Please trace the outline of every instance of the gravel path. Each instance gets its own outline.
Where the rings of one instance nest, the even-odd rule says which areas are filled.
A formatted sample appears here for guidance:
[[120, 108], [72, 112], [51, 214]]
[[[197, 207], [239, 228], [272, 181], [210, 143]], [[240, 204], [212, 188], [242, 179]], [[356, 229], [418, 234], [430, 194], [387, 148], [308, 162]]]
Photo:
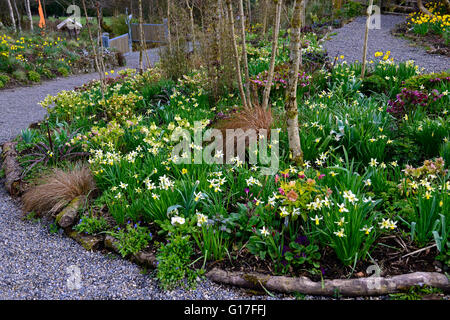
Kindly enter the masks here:
[[[375, 52], [380, 51], [385, 52], [389, 50], [395, 61], [401, 61], [414, 60], [418, 66], [430, 72], [442, 71], [450, 68], [450, 58], [445, 56], [429, 54], [422, 48], [412, 46], [410, 41], [391, 35], [391, 30], [398, 24], [404, 21], [406, 17], [397, 15], [381, 15], [381, 29], [377, 30], [369, 30], [368, 51], [367, 60], [374, 59]], [[344, 55], [344, 60], [350, 63], [357, 60], [362, 62], [363, 52], [363, 42], [364, 40], [366, 17], [357, 17], [354, 21], [335, 31], [337, 35], [332, 36], [331, 40], [325, 41], [324, 46], [328, 51], [330, 57], [333, 58], [337, 56]]]

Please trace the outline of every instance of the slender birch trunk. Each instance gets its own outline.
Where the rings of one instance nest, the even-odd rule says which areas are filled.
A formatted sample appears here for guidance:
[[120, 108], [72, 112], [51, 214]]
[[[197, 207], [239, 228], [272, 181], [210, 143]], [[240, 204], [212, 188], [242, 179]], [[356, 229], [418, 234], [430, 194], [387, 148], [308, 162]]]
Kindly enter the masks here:
[[104, 77], [105, 75], [103, 70], [101, 69], [97, 52], [96, 46], [94, 42], [90, 26], [86, 7], [85, 0], [82, 0], [82, 3], [86, 20], [86, 24], [88, 31], [90, 43], [91, 44], [94, 56], [94, 60], [97, 71], [99, 73], [99, 77], [101, 84], [101, 88], [102, 98], [104, 101]]
[[264, 7], [263, 24], [263, 29], [264, 39], [266, 39], [267, 25], [268, 6], [269, 5], [268, 1], [270, 0], [264, 0]]
[[17, 6], [16, 0], [13, 0], [13, 4], [17, 17], [18, 26], [19, 32], [22, 32], [21, 20], [19, 12]]
[[143, 26], [143, 15], [142, 4], [142, 0], [139, 0], [138, 4], [139, 6], [139, 24], [140, 38], [139, 57], [139, 65], [140, 73], [143, 73], [144, 69], [143, 62], [144, 39]]
[[169, 53], [172, 54], [172, 49], [171, 32], [171, 25], [170, 21], [171, 11], [171, 0], [167, 0], [167, 25], [168, 29], [167, 42], [168, 40]]
[[369, 6], [367, 12], [367, 16], [366, 25], [364, 42], [363, 51], [363, 58], [362, 65], [361, 78], [364, 78], [366, 69], [367, 51], [369, 27], [371, 13], [372, 13], [373, 4], [373, 0], [370, 0], [369, 2]]
[[[97, 0], [96, 5], [97, 16], [98, 30], [99, 50], [99, 61], [101, 69], [101, 71], [104, 77], [105, 77], [106, 69], [104, 62], [103, 56], [104, 54], [104, 49], [103, 44], [101, 31], [102, 29], [101, 23], [102, 19], [102, 14], [100, 11], [100, 4]], [[103, 85], [105, 89], [105, 84], [103, 80]]]
[[248, 64], [247, 53], [246, 44], [245, 23], [245, 16], [243, 6], [243, 0], [239, 0], [239, 13], [241, 22], [240, 27], [242, 42], [242, 48], [243, 62], [246, 85], [245, 86], [247, 103], [249, 108], [253, 107], [252, 106], [250, 88], [250, 81]]
[[216, 16], [217, 22], [216, 36], [217, 48], [217, 60], [219, 64], [220, 65], [221, 65], [222, 57], [222, 50], [221, 52], [222, 44], [222, 39], [221, 35], [223, 30], [223, 21], [222, 0], [217, 0]]
[[237, 77], [238, 81], [238, 87], [240, 94], [241, 100], [244, 107], [246, 109], [248, 108], [246, 96], [244, 91], [242, 79], [240, 66], [240, 62], [238, 50], [236, 42], [234, 24], [233, 9], [232, 5], [231, 0], [226, 0], [226, 2], [228, 10], [228, 21], [231, 39], [232, 40], [232, 44], [234, 51], [235, 64]]
[[289, 62], [290, 66], [285, 108], [287, 116], [287, 124], [289, 144], [290, 151], [292, 154], [292, 160], [299, 165], [303, 165], [303, 153], [301, 147], [299, 132], [298, 119], [297, 90], [299, 69], [301, 64], [301, 26], [303, 3], [304, 0], [297, 0], [295, 5], [291, 24], [290, 57]]
[[193, 52], [195, 52], [196, 40], [195, 32], [195, 28], [193, 12], [193, 5], [191, 5], [189, 4], [189, 0], [186, 0], [186, 6], [187, 6], [189, 11], [191, 28], [192, 38], [192, 48]]
[[252, 21], [252, 17], [251, 4], [250, 0], [247, 0], [247, 14], [248, 20], [247, 18], [248, 25], [250, 28]]
[[30, 30], [33, 31], [34, 29], [33, 24], [31, 11], [30, 4], [30, 0], [25, 0], [25, 5], [27, 13], [28, 18], [30, 23]]
[[266, 83], [263, 95], [263, 99], [262, 108], [267, 109], [268, 108], [269, 100], [273, 79], [274, 70], [275, 66], [275, 59], [277, 54], [278, 36], [279, 32], [281, 15], [282, 5], [282, 0], [274, 0], [276, 7], [276, 16], [274, 28], [273, 33], [272, 48], [272, 52], [270, 65], [268, 73], [267, 83]]
[[17, 32], [15, 20], [13, 9], [12, 5], [11, 4], [10, 0], [7, 0], [8, 8], [9, 8], [10, 16], [12, 23], [13, 31], [16, 32]]

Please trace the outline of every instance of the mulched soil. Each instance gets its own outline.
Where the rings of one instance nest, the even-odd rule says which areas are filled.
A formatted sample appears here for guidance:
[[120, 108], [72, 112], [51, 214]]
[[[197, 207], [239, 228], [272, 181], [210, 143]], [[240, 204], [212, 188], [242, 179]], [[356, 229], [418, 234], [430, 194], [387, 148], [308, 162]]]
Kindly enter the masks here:
[[427, 53], [434, 54], [438, 54], [450, 57], [450, 45], [445, 43], [445, 41], [443, 37], [439, 35], [431, 33], [427, 33], [426, 35], [420, 35], [416, 34], [408, 28], [407, 21], [396, 26], [392, 31], [392, 35], [398, 36], [405, 37], [420, 46], [427, 48]]

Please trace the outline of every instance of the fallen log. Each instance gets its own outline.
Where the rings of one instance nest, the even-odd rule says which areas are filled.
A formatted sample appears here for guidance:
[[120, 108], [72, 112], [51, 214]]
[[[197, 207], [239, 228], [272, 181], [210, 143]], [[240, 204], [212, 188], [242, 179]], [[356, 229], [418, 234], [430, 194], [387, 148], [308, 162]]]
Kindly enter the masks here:
[[306, 277], [299, 277], [273, 276], [256, 273], [234, 272], [229, 272], [215, 268], [207, 273], [206, 277], [215, 282], [251, 289], [263, 289], [285, 293], [292, 293], [297, 292], [312, 295], [321, 295], [332, 296], [338, 293], [344, 296], [363, 296], [382, 295], [401, 292], [413, 286], [420, 285], [427, 285], [447, 291], [449, 291], [450, 287], [448, 278], [443, 274], [435, 272], [418, 272], [394, 276], [389, 278], [379, 277], [370, 277], [354, 279], [345, 279], [325, 280], [322, 282], [315, 282]]
[[16, 196], [20, 195], [23, 191], [21, 187], [21, 176], [22, 170], [20, 165], [17, 159], [17, 152], [15, 148], [17, 142], [5, 142], [2, 147], [2, 154], [3, 168], [5, 176], [5, 186], [7, 190], [11, 196]]
[[91, 251], [95, 251], [101, 248], [102, 245], [104, 240], [102, 236], [95, 236], [84, 234], [78, 233], [77, 231], [71, 230], [73, 231], [67, 231], [66, 233], [69, 237], [73, 239], [82, 245], [86, 250]]
[[74, 225], [78, 216], [78, 212], [80, 207], [82, 206], [85, 199], [85, 198], [81, 196], [75, 198], [58, 214], [57, 215], [55, 220], [58, 225], [63, 228], [72, 227], [70, 226]]

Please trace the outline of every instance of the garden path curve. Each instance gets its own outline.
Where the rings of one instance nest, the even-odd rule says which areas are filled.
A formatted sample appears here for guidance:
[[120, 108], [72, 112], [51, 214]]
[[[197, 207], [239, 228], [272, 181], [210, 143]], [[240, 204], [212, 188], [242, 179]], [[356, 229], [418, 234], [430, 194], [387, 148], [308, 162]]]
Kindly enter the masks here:
[[[406, 20], [406, 16], [400, 15], [381, 15], [381, 28], [370, 30], [368, 37], [368, 51], [367, 60], [374, 59], [375, 52], [380, 51], [384, 52], [391, 51], [391, 56], [396, 62], [401, 61], [414, 60], [417, 65], [429, 72], [433, 72], [442, 71], [450, 68], [450, 58], [442, 55], [428, 54], [424, 48], [413, 46], [411, 41], [391, 35], [391, 30], [398, 24]], [[350, 23], [339, 29], [333, 30], [331, 34], [336, 33], [338, 34], [331, 36], [331, 40], [325, 41], [324, 46], [333, 60], [336, 57], [344, 56], [344, 60], [350, 63], [357, 60], [362, 62], [363, 54], [363, 47], [366, 19], [365, 17], [359, 17]]]

